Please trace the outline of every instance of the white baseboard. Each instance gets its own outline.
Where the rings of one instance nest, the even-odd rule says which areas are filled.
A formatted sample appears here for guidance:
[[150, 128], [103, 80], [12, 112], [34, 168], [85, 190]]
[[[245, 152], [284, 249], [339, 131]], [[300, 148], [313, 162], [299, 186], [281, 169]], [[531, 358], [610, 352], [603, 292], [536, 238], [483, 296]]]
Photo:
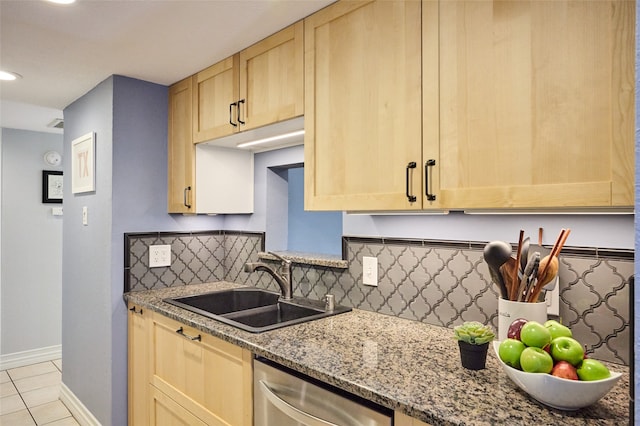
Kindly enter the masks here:
[[60, 396], [61, 401], [71, 413], [77, 422], [82, 426], [101, 426], [100, 422], [96, 419], [93, 415], [75, 395], [64, 383], [61, 383]]
[[57, 345], [53, 346], [41, 348], [32, 350], [8, 354], [0, 355], [0, 370], [5, 370], [24, 366], [37, 363], [55, 360], [61, 358], [61, 345]]

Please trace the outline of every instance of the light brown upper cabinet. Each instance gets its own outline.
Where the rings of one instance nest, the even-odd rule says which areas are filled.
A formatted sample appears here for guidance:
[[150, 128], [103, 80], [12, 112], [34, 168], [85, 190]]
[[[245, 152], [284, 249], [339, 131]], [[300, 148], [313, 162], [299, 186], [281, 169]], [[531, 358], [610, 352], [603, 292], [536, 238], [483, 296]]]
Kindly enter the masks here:
[[240, 130], [247, 130], [282, 121], [294, 117], [301, 116], [304, 112], [304, 94], [303, 21], [299, 22], [286, 28], [240, 52], [239, 56], [240, 86], [240, 100], [238, 105]]
[[238, 83], [239, 79], [238, 66], [238, 56], [237, 54], [209, 67], [193, 76], [193, 85], [194, 89], [193, 96], [193, 144], [229, 135], [235, 132], [237, 128], [237, 104], [239, 97]]
[[[439, 67], [440, 133], [425, 132], [423, 156], [438, 159], [434, 170], [437, 201], [442, 206], [453, 208], [507, 208], [632, 206], [634, 202], [634, 67], [635, 1], [540, 1], [440, 1], [439, 41], [440, 59]], [[430, 102], [425, 92], [425, 104]]]
[[305, 19], [305, 210], [388, 210], [421, 208], [421, 66], [421, 3], [414, 1], [370, 1], [366, 2], [339, 2], [325, 8]]
[[305, 208], [313, 210], [362, 210], [564, 208], [632, 206], [634, 189], [634, 66], [635, 2], [627, 0], [592, 2], [570, 1], [415, 1], [338, 2], [305, 19]]
[[168, 95], [169, 100], [168, 117], [168, 213], [195, 213], [194, 203], [195, 185], [195, 148], [192, 142], [192, 81], [190, 77], [171, 86]]
[[302, 115], [304, 111], [303, 62], [303, 22], [301, 21], [251, 46], [243, 51], [200, 72], [193, 77], [194, 90], [193, 103], [194, 114], [193, 121], [193, 142], [198, 143], [229, 135], [239, 131], [252, 129]]

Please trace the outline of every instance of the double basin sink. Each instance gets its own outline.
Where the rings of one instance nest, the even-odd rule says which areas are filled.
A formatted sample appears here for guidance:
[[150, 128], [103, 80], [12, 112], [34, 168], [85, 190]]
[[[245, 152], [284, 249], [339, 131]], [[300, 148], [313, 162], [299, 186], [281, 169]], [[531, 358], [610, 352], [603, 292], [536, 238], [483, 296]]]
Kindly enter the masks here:
[[212, 292], [191, 296], [163, 299], [168, 303], [185, 309], [191, 312], [211, 318], [252, 333], [258, 333], [322, 318], [350, 311], [350, 307], [336, 306], [331, 310], [326, 309], [324, 302], [301, 298], [294, 298], [290, 300], [282, 300], [280, 294], [261, 289], [248, 287]]

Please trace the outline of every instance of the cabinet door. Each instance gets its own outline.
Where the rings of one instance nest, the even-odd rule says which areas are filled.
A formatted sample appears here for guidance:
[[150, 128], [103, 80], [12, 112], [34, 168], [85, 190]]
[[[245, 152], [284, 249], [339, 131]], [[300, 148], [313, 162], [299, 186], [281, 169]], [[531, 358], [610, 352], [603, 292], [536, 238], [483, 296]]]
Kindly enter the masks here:
[[128, 327], [128, 423], [131, 425], [144, 425], [148, 424], [148, 412], [149, 367], [148, 363], [149, 357], [149, 344], [148, 340], [150, 328], [149, 325], [149, 311], [138, 306], [129, 304]]
[[[530, 1], [449, 1], [440, 3], [440, 129], [438, 173], [441, 199], [446, 206], [464, 208], [632, 206], [633, 202], [634, 57], [635, 1]], [[426, 140], [424, 151], [426, 159], [437, 149]]]
[[237, 102], [239, 98], [238, 87], [238, 55], [234, 55], [196, 74], [193, 78], [193, 112], [193, 142], [197, 143], [232, 134], [238, 130], [238, 117]]
[[239, 57], [240, 83], [240, 121], [246, 123], [240, 125], [241, 130], [246, 130], [274, 123], [302, 115], [304, 111], [303, 62], [303, 22], [300, 21], [240, 52]]
[[[421, 3], [417, 1], [370, 1], [366, 2], [338, 2], [310, 16], [305, 23], [305, 210], [389, 210], [421, 208], [421, 97]], [[407, 194], [418, 197], [416, 202], [410, 202]], [[407, 168], [411, 162], [416, 162], [416, 168]]]
[[168, 134], [168, 213], [190, 213], [195, 212], [194, 198], [195, 184], [195, 151], [192, 141], [192, 83], [190, 77], [173, 85], [169, 88]]
[[154, 426], [206, 426], [207, 424], [195, 416], [159, 390], [151, 385], [150, 396], [151, 398], [150, 423], [128, 423], [133, 426], [148, 424]]
[[251, 352], [159, 315], [154, 315], [153, 328], [153, 341], [151, 382], [154, 386], [208, 425], [252, 425], [252, 375]]

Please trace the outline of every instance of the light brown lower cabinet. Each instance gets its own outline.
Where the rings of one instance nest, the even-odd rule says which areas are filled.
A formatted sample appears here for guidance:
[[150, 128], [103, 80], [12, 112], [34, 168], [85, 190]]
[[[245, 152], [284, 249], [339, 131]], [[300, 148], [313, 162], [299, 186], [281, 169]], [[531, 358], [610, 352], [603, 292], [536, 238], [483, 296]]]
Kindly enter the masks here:
[[410, 417], [403, 413], [396, 411], [394, 414], [394, 426], [430, 426], [429, 424], [417, 419]]
[[128, 424], [134, 426], [149, 424], [148, 394], [149, 390], [149, 335], [151, 311], [134, 304], [129, 304], [128, 323]]
[[150, 414], [150, 424], [160, 426], [178, 426], [182, 425], [187, 426], [204, 426], [207, 424], [202, 421], [176, 402], [154, 387], [150, 386], [151, 407]]
[[[204, 424], [212, 426], [232, 425], [237, 426], [252, 426], [252, 357], [251, 352], [151, 311], [143, 311], [147, 318], [146, 337], [130, 334], [129, 398], [130, 425], [189, 425]], [[134, 359], [131, 354], [141, 355], [138, 344], [147, 346], [146, 369], [138, 363], [138, 368], [132, 369]], [[130, 315], [129, 330], [133, 328], [134, 315]], [[146, 409], [147, 415], [146, 419], [138, 412]], [[140, 385], [145, 380], [146, 386]]]

